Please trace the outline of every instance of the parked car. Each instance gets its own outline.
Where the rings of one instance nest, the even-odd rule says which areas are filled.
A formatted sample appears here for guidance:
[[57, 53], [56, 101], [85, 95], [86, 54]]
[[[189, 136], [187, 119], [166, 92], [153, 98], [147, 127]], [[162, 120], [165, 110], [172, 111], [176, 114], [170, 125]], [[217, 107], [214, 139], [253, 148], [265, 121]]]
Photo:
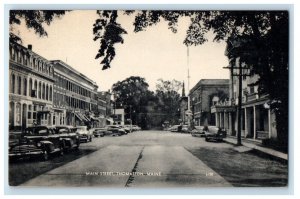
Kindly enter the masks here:
[[107, 130], [112, 132], [111, 135], [112, 136], [117, 136], [126, 135], [127, 133], [124, 129], [117, 125], [109, 125], [108, 127], [107, 125]]
[[169, 131], [174, 132], [178, 132], [179, 130], [180, 125], [174, 125], [170, 127], [169, 130]]
[[81, 142], [92, 142], [92, 134], [87, 128], [87, 126], [76, 126], [77, 130], [77, 133], [79, 133], [79, 137]]
[[9, 150], [13, 147], [19, 144], [19, 141], [21, 137], [21, 132], [9, 132]]
[[227, 134], [226, 131], [218, 127], [208, 127], [208, 129], [205, 133], [205, 140], [208, 141], [215, 141], [219, 142], [224, 140], [222, 139], [225, 138]]
[[181, 130], [182, 133], [189, 133], [189, 129], [188, 125], [182, 125]]
[[140, 127], [136, 125], [132, 125], [133, 132], [134, 131], [140, 131], [142, 129]]
[[119, 127], [124, 129], [125, 130], [127, 134], [132, 132], [132, 129], [130, 125], [119, 125]]
[[93, 131], [94, 138], [95, 137], [104, 137], [107, 133], [108, 130], [105, 128], [95, 128]]
[[42, 158], [44, 160], [48, 160], [50, 155], [54, 154], [55, 153], [60, 153], [62, 156], [64, 151], [61, 138], [60, 139], [60, 135], [56, 134], [55, 127], [43, 126], [37, 126], [35, 127], [29, 127], [27, 128], [22, 132], [19, 144], [13, 147], [9, 150], [9, 156], [12, 160], [14, 158], [29, 157], [38, 156]]
[[205, 137], [205, 132], [207, 131], [206, 128], [208, 127], [200, 126], [194, 126], [196, 127], [192, 130], [190, 132], [193, 137]]
[[74, 148], [77, 149], [79, 148], [80, 144], [80, 136], [78, 132], [77, 134], [77, 128], [73, 126], [56, 126], [56, 133], [59, 134], [61, 138], [63, 143], [62, 142], [63, 147], [65, 150]]

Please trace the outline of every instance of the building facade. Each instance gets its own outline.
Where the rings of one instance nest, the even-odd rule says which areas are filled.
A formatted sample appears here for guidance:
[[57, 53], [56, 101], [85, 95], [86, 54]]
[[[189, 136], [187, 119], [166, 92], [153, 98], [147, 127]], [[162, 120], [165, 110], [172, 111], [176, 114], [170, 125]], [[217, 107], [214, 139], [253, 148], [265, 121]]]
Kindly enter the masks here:
[[98, 87], [96, 83], [64, 62], [59, 60], [50, 61], [52, 62], [54, 69], [54, 78], [55, 80], [53, 98], [53, 125], [69, 125], [78, 126], [83, 125], [98, 126], [98, 119], [94, 119], [93, 115], [97, 112], [98, 108], [97, 91]]
[[53, 112], [52, 106], [53, 96], [54, 74], [53, 64], [46, 59], [32, 51], [32, 45], [28, 45], [27, 48], [15, 42], [10, 42], [9, 47], [9, 120], [9, 126], [10, 130], [21, 130], [27, 127], [35, 125], [52, 125], [52, 120], [51, 115]]
[[[251, 74], [250, 72], [249, 76], [242, 76], [242, 103], [241, 132], [242, 137], [257, 140], [262, 140], [268, 138], [276, 138], [277, 136], [275, 114], [272, 113], [268, 104], [269, 100], [268, 94], [258, 92], [258, 86], [254, 83], [256, 83], [259, 77], [257, 74]], [[237, 113], [238, 95], [239, 85], [238, 76], [232, 74], [238, 74], [237, 67], [241, 64], [244, 68], [248, 67], [243, 64], [244, 63], [240, 63], [240, 59], [236, 58], [232, 63], [229, 68], [231, 68], [230, 83], [230, 99], [226, 102], [220, 102], [211, 107], [211, 112], [215, 114], [216, 122], [216, 126], [226, 129], [230, 135], [237, 135], [237, 125], [238, 127]]]
[[215, 115], [211, 113], [210, 107], [219, 100], [228, 98], [229, 94], [229, 79], [202, 79], [190, 90], [189, 95], [190, 105], [193, 117], [193, 119], [194, 125], [199, 126], [205, 126], [203, 125], [213, 126], [216, 124]]

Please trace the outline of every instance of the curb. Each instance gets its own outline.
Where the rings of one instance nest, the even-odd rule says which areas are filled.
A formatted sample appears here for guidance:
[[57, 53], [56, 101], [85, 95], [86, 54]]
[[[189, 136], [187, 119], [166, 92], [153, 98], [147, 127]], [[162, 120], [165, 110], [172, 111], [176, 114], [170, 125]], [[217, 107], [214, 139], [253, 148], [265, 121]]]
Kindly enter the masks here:
[[[245, 146], [245, 144], [242, 144], [242, 146], [252, 149], [256, 155], [262, 156], [264, 157], [268, 157], [272, 159], [275, 159], [282, 162], [287, 163], [288, 161], [288, 156], [289, 155], [278, 152], [274, 150], [268, 151], [262, 149], [264, 148], [255, 145], [253, 146], [247, 146], [247, 142]], [[236, 144], [230, 141], [225, 139], [224, 138], [223, 141], [234, 146], [236, 145]], [[280, 154], [275, 154], [278, 153]]]

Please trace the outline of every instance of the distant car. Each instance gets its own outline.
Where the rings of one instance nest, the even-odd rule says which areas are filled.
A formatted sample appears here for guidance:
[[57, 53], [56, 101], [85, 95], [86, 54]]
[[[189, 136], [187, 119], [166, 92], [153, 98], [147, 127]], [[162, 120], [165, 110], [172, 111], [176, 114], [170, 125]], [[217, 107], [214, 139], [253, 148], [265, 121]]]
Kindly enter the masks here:
[[112, 136], [117, 136], [126, 135], [127, 133], [124, 129], [117, 125], [109, 125], [108, 127], [107, 125], [107, 130], [111, 132], [112, 132], [111, 135]]
[[141, 129], [142, 128], [136, 125], [132, 125], [133, 130], [136, 131], [140, 131]]
[[168, 129], [168, 130], [172, 132], [178, 132], [179, 130], [180, 125], [174, 125], [172, 126]]
[[216, 141], [218, 142], [223, 141], [223, 138], [226, 138], [227, 134], [226, 131], [218, 127], [208, 127], [208, 129], [205, 133], [205, 139], [207, 142], [210, 141]]
[[131, 133], [132, 131], [132, 129], [130, 125], [119, 125], [119, 127], [123, 128], [126, 132], [127, 133]]
[[203, 126], [194, 126], [196, 127], [192, 130], [190, 132], [193, 137], [205, 137], [205, 132], [207, 131], [205, 127]]
[[56, 134], [55, 127], [43, 126], [38, 126], [34, 127], [29, 127], [27, 128], [22, 132], [19, 144], [14, 146], [10, 148], [9, 153], [9, 157], [13, 159], [14, 158], [29, 157], [38, 156], [42, 158], [44, 160], [48, 160], [50, 155], [54, 154], [55, 153], [59, 153], [63, 156], [64, 147], [63, 149], [62, 141], [60, 135]]
[[77, 130], [77, 133], [79, 133], [80, 141], [83, 142], [92, 142], [92, 134], [87, 128], [87, 126], [76, 126]]
[[78, 132], [77, 134], [77, 128], [73, 126], [63, 125], [65, 126], [61, 125], [63, 126], [56, 126], [56, 133], [60, 135], [61, 138], [63, 143], [62, 143], [65, 150], [74, 148], [77, 149], [79, 148], [80, 144], [80, 136]]
[[189, 129], [188, 125], [182, 125], [181, 130], [180, 132], [185, 133], [189, 133]]
[[107, 133], [108, 130], [105, 128], [95, 128], [93, 131], [94, 138], [95, 137], [104, 137]]

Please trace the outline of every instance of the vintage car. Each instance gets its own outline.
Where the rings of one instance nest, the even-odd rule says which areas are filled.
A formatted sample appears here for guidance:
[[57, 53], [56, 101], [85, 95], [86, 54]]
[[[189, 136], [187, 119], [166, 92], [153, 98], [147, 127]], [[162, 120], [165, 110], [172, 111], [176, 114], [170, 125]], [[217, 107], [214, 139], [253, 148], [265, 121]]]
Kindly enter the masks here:
[[223, 139], [224, 137], [225, 139], [227, 134], [226, 131], [218, 127], [210, 126], [206, 132], [205, 130], [205, 141], [215, 141], [219, 142], [224, 140]]
[[117, 125], [111, 125], [107, 126], [107, 131], [112, 133], [109, 135], [113, 136], [117, 136], [126, 135], [127, 133], [124, 129]]
[[180, 125], [174, 125], [172, 126], [168, 129], [168, 130], [172, 132], [178, 132], [179, 130]]
[[9, 155], [10, 159], [25, 157], [29, 157], [38, 156], [42, 158], [44, 160], [48, 160], [50, 155], [54, 154], [55, 153], [60, 153], [62, 156], [64, 150], [63, 148], [62, 141], [59, 134], [56, 134], [56, 131], [54, 127], [44, 126], [38, 126], [34, 127], [29, 127], [27, 128], [22, 132], [19, 144], [13, 147], [9, 150]]
[[87, 128], [87, 126], [76, 126], [77, 130], [77, 133], [79, 133], [79, 137], [81, 142], [92, 142], [92, 134]]
[[134, 131], [140, 131], [142, 129], [140, 127], [136, 125], [132, 125], [133, 132]]
[[78, 132], [77, 134], [77, 128], [72, 126], [67, 126], [68, 125], [64, 126], [56, 126], [56, 133], [59, 134], [62, 140], [62, 143], [63, 147], [65, 150], [74, 148], [77, 149], [79, 148], [80, 144], [80, 136]]
[[195, 126], [193, 130], [190, 131], [191, 135], [194, 137], [205, 137], [205, 133], [207, 130], [207, 126], [206, 128], [203, 126]]
[[13, 147], [19, 144], [19, 141], [21, 137], [21, 132], [9, 132], [9, 150]]
[[132, 132], [132, 129], [130, 125], [119, 125], [119, 127], [125, 130], [127, 134]]
[[189, 129], [188, 125], [182, 125], [181, 130], [180, 132], [185, 133], [189, 133]]
[[106, 132], [109, 131], [105, 128], [95, 128], [93, 131], [94, 138], [95, 137], [103, 137], [110, 132]]

